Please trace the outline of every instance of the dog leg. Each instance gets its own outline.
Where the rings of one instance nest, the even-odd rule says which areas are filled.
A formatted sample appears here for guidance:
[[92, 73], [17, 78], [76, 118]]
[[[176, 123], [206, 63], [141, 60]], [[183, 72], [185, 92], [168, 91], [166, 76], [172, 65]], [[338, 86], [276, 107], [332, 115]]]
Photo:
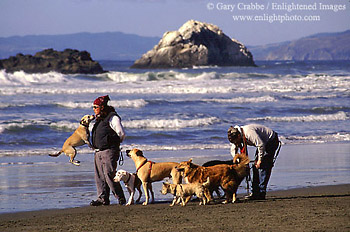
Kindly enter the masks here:
[[76, 160], [74, 160], [74, 159], [76, 155], [76, 149], [73, 147], [69, 147], [66, 151], [65, 149], [65, 154], [70, 157], [70, 163], [71, 163], [77, 166], [80, 166], [80, 161]]
[[212, 202], [212, 197], [210, 191], [206, 188], [205, 187], [204, 194], [207, 200], [207, 202], [208, 204], [211, 200]]
[[149, 197], [148, 186], [148, 182], [142, 182], [143, 189], [145, 193], [145, 203], [144, 201], [143, 205], [147, 205], [149, 201]]
[[142, 195], [141, 186], [137, 186], [136, 189], [138, 190], [139, 194], [138, 199], [136, 201], [137, 204], [140, 200]]
[[236, 201], [236, 194], [238, 187], [239, 186], [234, 186], [233, 189], [233, 194], [232, 203], [235, 203]]
[[172, 203], [171, 202], [170, 206], [174, 206], [176, 203], [177, 205], [177, 203], [179, 199], [175, 196], [174, 197]]
[[128, 204], [127, 202], [126, 206], [133, 204], [135, 202], [133, 202], [135, 191], [133, 190], [129, 187], [127, 188], [130, 195], [129, 199], [128, 200]]
[[154, 203], [155, 199], [154, 201], [154, 193], [152, 188], [152, 184], [150, 181], [148, 184], [148, 187], [150, 191], [152, 199], [151, 198], [151, 203]]
[[183, 201], [183, 206], [187, 206], [186, 205], [189, 201], [191, 199], [191, 195], [184, 198], [186, 199]]
[[236, 193], [233, 193], [232, 203], [235, 203], [236, 199]]

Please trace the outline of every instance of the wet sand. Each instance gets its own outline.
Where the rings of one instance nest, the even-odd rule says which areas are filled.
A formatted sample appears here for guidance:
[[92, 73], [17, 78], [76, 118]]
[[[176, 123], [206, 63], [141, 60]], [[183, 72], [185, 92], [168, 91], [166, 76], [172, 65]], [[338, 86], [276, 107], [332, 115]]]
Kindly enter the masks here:
[[138, 205], [126, 206], [115, 205], [95, 207], [90, 206], [74, 208], [0, 214], [0, 231], [170, 231], [271, 231], [350, 231], [350, 184], [340, 185], [324, 186], [269, 192], [266, 201], [242, 201], [238, 203], [223, 205], [219, 203], [200, 207], [195, 200], [184, 207], [179, 206], [169, 207], [169, 202], [152, 204], [147, 206]]

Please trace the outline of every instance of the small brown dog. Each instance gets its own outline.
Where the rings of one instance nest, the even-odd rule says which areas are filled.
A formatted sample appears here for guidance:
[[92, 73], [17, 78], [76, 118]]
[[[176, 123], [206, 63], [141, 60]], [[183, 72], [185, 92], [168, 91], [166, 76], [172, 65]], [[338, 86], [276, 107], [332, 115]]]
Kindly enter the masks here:
[[80, 161], [76, 160], [74, 160], [76, 155], [76, 151], [75, 147], [81, 146], [85, 144], [88, 144], [90, 148], [93, 148], [89, 141], [89, 137], [90, 135], [89, 130], [89, 126], [90, 122], [94, 120], [96, 116], [92, 115], [86, 115], [82, 117], [79, 127], [75, 130], [75, 131], [64, 143], [61, 150], [57, 153], [53, 154], [49, 154], [49, 156], [55, 157], [59, 156], [62, 152], [66, 154], [66, 155], [70, 157], [70, 161], [69, 162], [75, 165], [79, 166]]
[[[239, 185], [246, 175], [248, 175], [249, 169], [246, 164], [249, 164], [249, 158], [246, 156], [241, 154], [237, 154], [234, 158], [234, 163], [239, 162], [238, 164], [231, 165], [223, 164], [207, 167], [203, 167], [192, 163], [192, 159], [182, 162], [177, 166], [177, 170], [181, 172], [184, 178], [187, 183], [204, 183], [209, 176], [210, 178], [210, 183], [209, 187], [210, 193], [210, 197], [211, 199], [212, 191], [215, 190], [219, 185], [224, 191], [226, 196], [226, 200], [222, 203], [227, 203], [231, 201], [233, 204], [236, 200], [236, 192]], [[206, 195], [207, 199], [209, 197]]]
[[128, 157], [129, 157], [134, 161], [136, 169], [136, 173], [140, 180], [141, 180], [142, 184], [145, 194], [146, 199], [143, 205], [147, 205], [149, 202], [149, 190], [151, 193], [153, 203], [154, 201], [154, 193], [152, 187], [152, 182], [161, 181], [165, 178], [168, 177], [172, 178], [173, 184], [177, 184], [181, 183], [181, 174], [174, 168], [179, 164], [175, 162], [164, 162], [156, 163], [149, 161], [143, 156], [143, 152], [141, 150], [134, 148], [134, 149], [126, 151]]
[[180, 205], [185, 206], [191, 198], [192, 195], [196, 195], [200, 200], [199, 206], [200, 205], [206, 205], [206, 203], [210, 200], [205, 197], [205, 192], [210, 183], [210, 179], [208, 176], [207, 181], [208, 182], [202, 183], [197, 183], [181, 184], [177, 184], [163, 183], [163, 184], [161, 192], [164, 196], [168, 193], [174, 194], [174, 198], [172, 204], [169, 206], [174, 206], [175, 204], [179, 204], [181, 199], [182, 204]]

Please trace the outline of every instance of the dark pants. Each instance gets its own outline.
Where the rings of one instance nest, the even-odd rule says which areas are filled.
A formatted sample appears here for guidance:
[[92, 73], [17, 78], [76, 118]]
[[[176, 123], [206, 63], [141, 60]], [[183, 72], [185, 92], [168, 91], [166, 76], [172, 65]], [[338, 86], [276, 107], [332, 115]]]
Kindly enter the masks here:
[[[276, 132], [274, 138], [269, 141], [268, 142], [265, 147], [265, 153], [267, 153], [263, 156], [261, 164], [259, 169], [257, 169], [254, 164], [253, 167], [253, 174], [252, 191], [253, 195], [265, 197], [266, 193], [267, 186], [271, 175], [273, 164], [273, 160], [274, 156], [279, 144], [279, 140]], [[257, 159], [257, 151], [256, 153], [256, 161]]]
[[118, 150], [106, 149], [108, 150], [99, 151], [95, 153], [95, 157], [94, 161], [95, 167], [95, 179], [97, 190], [97, 196], [99, 201], [105, 202], [109, 202], [110, 191], [112, 191], [113, 195], [118, 199], [124, 198], [125, 199], [123, 190], [119, 182], [114, 182], [113, 179], [115, 177], [118, 159], [120, 154]]

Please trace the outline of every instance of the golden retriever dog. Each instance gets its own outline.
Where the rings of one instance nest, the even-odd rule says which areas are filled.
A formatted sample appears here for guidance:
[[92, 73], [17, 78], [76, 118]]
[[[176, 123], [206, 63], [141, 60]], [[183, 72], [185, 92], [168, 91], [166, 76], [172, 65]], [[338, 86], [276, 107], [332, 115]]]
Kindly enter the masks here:
[[70, 157], [70, 161], [69, 162], [75, 165], [79, 166], [80, 161], [76, 160], [74, 160], [77, 152], [76, 151], [75, 147], [81, 146], [85, 144], [86, 144], [90, 145], [88, 146], [93, 149], [93, 147], [90, 143], [89, 139], [90, 135], [89, 130], [89, 126], [90, 122], [94, 120], [96, 116], [92, 115], [86, 115], [82, 117], [79, 127], [75, 130], [75, 131], [64, 143], [61, 150], [58, 152], [54, 154], [49, 154], [49, 156], [56, 157], [58, 157], [62, 152], [66, 154], [66, 155]]
[[136, 202], [139, 202], [142, 195], [141, 188], [141, 182], [139, 178], [138, 178], [136, 174], [127, 172], [127, 171], [121, 169], [119, 170], [118, 170], [113, 180], [115, 181], [113, 182], [118, 182], [123, 181], [125, 186], [127, 189], [130, 195], [128, 202], [126, 205], [127, 206], [133, 204], [134, 204], [134, 196], [136, 191], [135, 190], [137, 189], [139, 193], [139, 196]]
[[[223, 203], [227, 203], [231, 201], [233, 204], [236, 200], [236, 193], [239, 186], [244, 177], [248, 175], [249, 169], [247, 166], [249, 163], [249, 159], [246, 155], [238, 154], [234, 158], [234, 163], [238, 162], [238, 164], [229, 165], [225, 164], [221, 164], [207, 167], [200, 166], [192, 163], [192, 159], [182, 162], [178, 165], [176, 169], [181, 172], [184, 178], [187, 183], [204, 183], [209, 176], [210, 178], [210, 183], [209, 188], [210, 192], [209, 196], [211, 198], [212, 191], [216, 189], [219, 185], [223, 189], [225, 193], [226, 199]], [[207, 199], [209, 197], [206, 194]]]
[[145, 194], [146, 201], [142, 204], [146, 206], [149, 202], [149, 191], [152, 197], [152, 202], [154, 202], [154, 193], [152, 187], [152, 182], [161, 181], [165, 178], [168, 177], [172, 178], [173, 184], [177, 184], [181, 183], [181, 174], [174, 168], [179, 164], [175, 162], [162, 162], [156, 163], [149, 161], [143, 156], [143, 152], [141, 150], [134, 148], [134, 149], [126, 151], [127, 156], [131, 158], [134, 162], [136, 169], [136, 173], [140, 180], [141, 180], [142, 184]]
[[191, 198], [192, 195], [196, 195], [200, 200], [199, 206], [200, 205], [206, 205], [209, 199], [206, 198], [204, 192], [205, 194], [205, 189], [209, 186], [210, 182], [210, 178], [208, 177], [206, 182], [204, 183], [197, 183], [181, 184], [177, 184], [163, 183], [162, 189], [161, 192], [163, 195], [170, 193], [174, 195], [174, 197], [173, 201], [170, 206], [173, 206], [181, 200], [182, 206], [186, 206], [186, 205]]

